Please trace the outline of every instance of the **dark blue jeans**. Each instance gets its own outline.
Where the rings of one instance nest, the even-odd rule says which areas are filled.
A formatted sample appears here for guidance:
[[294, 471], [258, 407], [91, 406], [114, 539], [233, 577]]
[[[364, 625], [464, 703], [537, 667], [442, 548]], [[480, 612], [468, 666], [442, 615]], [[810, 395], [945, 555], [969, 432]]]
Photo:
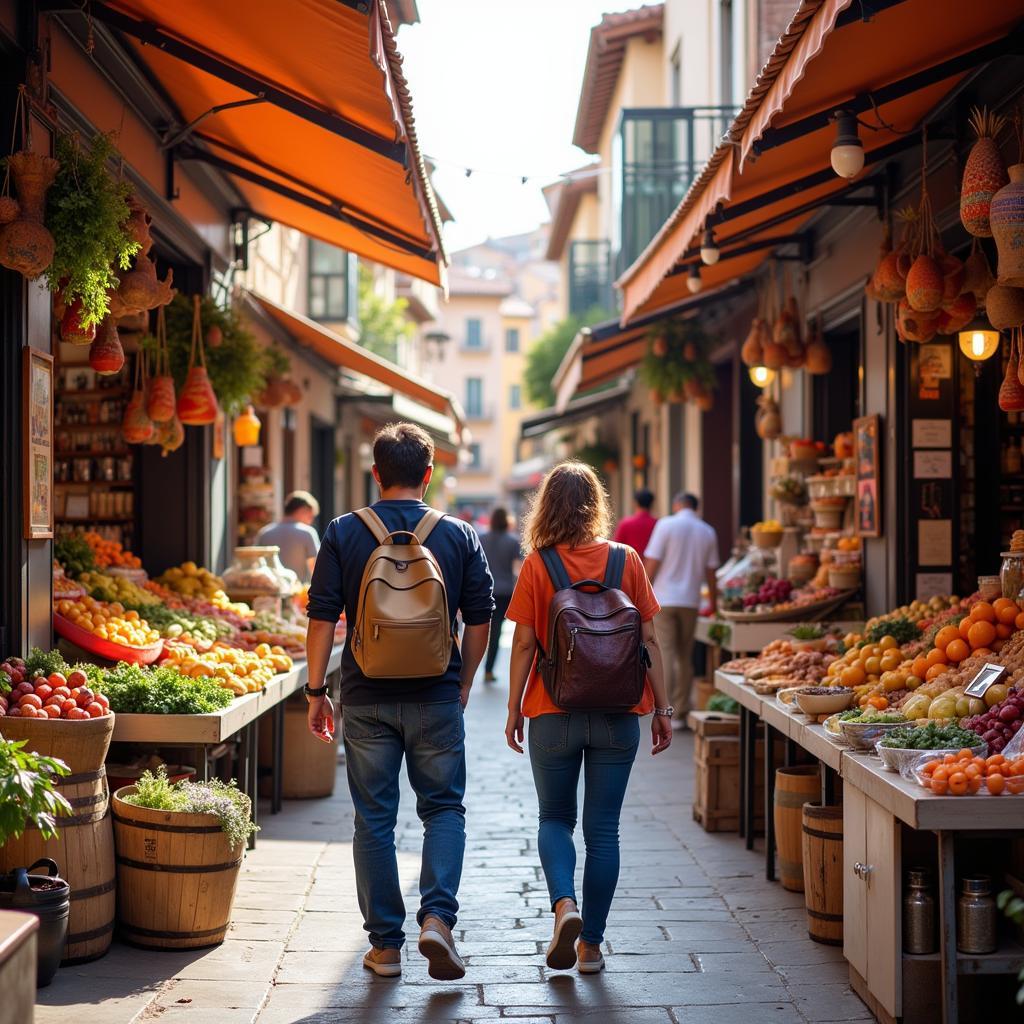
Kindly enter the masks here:
[[577, 898], [574, 880], [576, 857], [573, 835], [577, 819], [577, 791], [581, 765], [584, 772], [583, 832], [586, 851], [581, 909], [584, 923], [582, 940], [597, 944], [603, 942], [605, 926], [619, 875], [619, 818], [630, 774], [639, 744], [639, 716], [629, 713], [576, 712], [571, 714], [546, 714], [529, 720], [529, 751], [539, 803], [539, 852], [552, 906], [563, 897]]
[[465, 845], [465, 809], [463, 803], [466, 780], [463, 711], [459, 700], [436, 703], [398, 703], [343, 707], [343, 720], [347, 774], [355, 812], [353, 847], [358, 901], [371, 942], [375, 947], [400, 948], [403, 944], [406, 909], [399, 879], [395, 842], [395, 831], [399, 801], [399, 776], [404, 756], [409, 780], [417, 798], [417, 812], [424, 827], [418, 923], [431, 913], [453, 928], [459, 906], [456, 896], [461, 877]]

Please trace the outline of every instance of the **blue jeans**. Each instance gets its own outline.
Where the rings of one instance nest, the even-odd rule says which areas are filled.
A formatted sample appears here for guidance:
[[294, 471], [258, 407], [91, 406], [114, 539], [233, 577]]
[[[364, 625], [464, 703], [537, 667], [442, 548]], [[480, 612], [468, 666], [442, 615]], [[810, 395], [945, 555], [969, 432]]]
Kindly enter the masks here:
[[406, 909], [399, 879], [395, 843], [395, 831], [399, 801], [399, 776], [404, 755], [410, 783], [417, 796], [417, 812], [424, 827], [418, 923], [431, 913], [453, 928], [459, 906], [456, 895], [461, 878], [465, 844], [465, 808], [463, 804], [466, 780], [463, 711], [459, 700], [436, 703], [397, 703], [343, 707], [347, 775], [355, 813], [353, 846], [358, 902], [371, 943], [378, 948], [402, 948]]
[[539, 803], [539, 853], [553, 909], [558, 900], [567, 897], [577, 899], [574, 881], [576, 857], [573, 835], [577, 819], [577, 787], [582, 764], [584, 772], [583, 832], [586, 850], [581, 910], [584, 926], [581, 937], [586, 942], [601, 944], [619, 873], [619, 818], [631, 770], [637, 752], [640, 734], [638, 716], [631, 713], [576, 712], [571, 714], [545, 714], [529, 720], [529, 751]]

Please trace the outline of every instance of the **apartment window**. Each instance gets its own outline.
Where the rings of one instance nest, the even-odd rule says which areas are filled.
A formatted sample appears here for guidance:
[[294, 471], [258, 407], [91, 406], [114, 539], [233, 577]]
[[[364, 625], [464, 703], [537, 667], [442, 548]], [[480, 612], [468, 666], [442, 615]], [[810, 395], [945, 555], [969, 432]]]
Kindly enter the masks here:
[[466, 412], [468, 416], [478, 417], [482, 414], [483, 408], [483, 379], [476, 377], [466, 379]]
[[468, 460], [466, 464], [467, 468], [474, 469], [478, 469], [482, 467], [482, 455], [481, 444], [475, 442], [468, 445]]
[[308, 308], [310, 318], [317, 320], [346, 320], [354, 317], [356, 312], [356, 261], [354, 256], [338, 248], [314, 239], [309, 239]]
[[478, 318], [467, 318], [466, 323], [466, 330], [465, 347], [469, 349], [483, 349], [483, 340], [482, 321]]
[[677, 43], [670, 60], [671, 78], [670, 91], [671, 89], [671, 106], [677, 107], [682, 105], [682, 78], [681, 55], [681, 43]]
[[505, 351], [511, 353], [517, 353], [520, 349], [520, 333], [519, 328], [506, 328], [505, 335]]
[[733, 103], [734, 64], [735, 60], [734, 45], [733, 10], [733, 0], [720, 0], [719, 11], [719, 35], [720, 57], [719, 61], [720, 93], [720, 104], [729, 105]]
[[509, 391], [509, 409], [515, 411], [521, 408], [521, 384], [511, 384]]

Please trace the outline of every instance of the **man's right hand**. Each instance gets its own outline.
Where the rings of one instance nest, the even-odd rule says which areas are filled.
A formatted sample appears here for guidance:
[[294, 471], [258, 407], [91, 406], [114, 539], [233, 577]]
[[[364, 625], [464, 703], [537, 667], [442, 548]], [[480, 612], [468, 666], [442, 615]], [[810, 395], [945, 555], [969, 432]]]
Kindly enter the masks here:
[[328, 743], [333, 742], [335, 727], [334, 709], [331, 699], [325, 695], [321, 697], [307, 698], [308, 702], [307, 718], [309, 730], [313, 736], [322, 741]]

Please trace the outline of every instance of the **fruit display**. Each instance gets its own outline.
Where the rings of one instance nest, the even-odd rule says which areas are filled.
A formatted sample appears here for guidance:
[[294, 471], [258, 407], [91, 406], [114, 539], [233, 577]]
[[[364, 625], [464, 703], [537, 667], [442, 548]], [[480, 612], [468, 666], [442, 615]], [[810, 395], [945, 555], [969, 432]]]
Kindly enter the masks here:
[[84, 572], [90, 571], [96, 568], [95, 554], [92, 547], [85, 538], [84, 534], [76, 531], [59, 536], [54, 543], [54, 558], [63, 568], [68, 578], [75, 579]]
[[870, 631], [876, 625], [897, 619], [905, 619], [918, 626], [926, 629], [935, 619], [960, 607], [961, 603], [960, 599], [955, 596], [946, 597], [940, 596], [935, 596], [926, 601], [917, 600], [880, 616], [876, 616], [866, 622], [866, 632]]
[[95, 565], [100, 568], [108, 568], [112, 567], [132, 569], [141, 569], [142, 564], [140, 559], [129, 551], [125, 550], [119, 541], [107, 540], [94, 531], [87, 531], [81, 535], [83, 539], [93, 551]]
[[193, 678], [204, 677], [213, 679], [237, 696], [264, 689], [276, 673], [290, 671], [294, 662], [282, 649], [260, 644], [252, 651], [244, 651], [220, 642], [203, 653], [186, 644], [171, 641], [167, 645], [161, 665], [172, 667], [181, 674]]
[[77, 600], [60, 600], [55, 603], [55, 612], [75, 625], [98, 638], [129, 647], [147, 647], [160, 641], [160, 634], [134, 610], [126, 610], [120, 602], [108, 603], [87, 596]]
[[869, 707], [879, 711], [886, 709], [920, 685], [924, 680], [913, 675], [912, 664], [901, 651], [897, 638], [890, 635], [883, 635], [877, 643], [865, 643], [861, 646], [851, 646], [843, 656], [830, 664], [826, 679], [826, 684], [844, 686], [854, 689], [855, 699], [861, 707]]
[[816, 684], [821, 681], [836, 656], [830, 652], [814, 650], [795, 650], [792, 644], [787, 641], [776, 641], [766, 647], [759, 658], [735, 659], [722, 666], [724, 671], [742, 673], [758, 693], [772, 693], [785, 688]]
[[1009, 742], [1024, 726], [1024, 691], [1020, 690], [1009, 691], [997, 684], [986, 691], [986, 702], [990, 699], [990, 693], [998, 688], [997, 697], [1002, 695], [1003, 699], [991, 704], [983, 713], [970, 715], [964, 721], [964, 726], [975, 733], [985, 741], [993, 752], [1001, 753]]
[[26, 662], [12, 658], [0, 665], [0, 717], [77, 720], [103, 717], [111, 713], [108, 697], [90, 687], [90, 679], [81, 669], [69, 670], [67, 674], [56, 671], [49, 674], [29, 674]]
[[233, 627], [218, 618], [193, 614], [182, 609], [170, 608], [160, 604], [146, 608], [145, 613], [150, 626], [157, 630], [164, 639], [180, 641], [202, 650], [209, 648], [216, 641], [233, 635], [235, 631]]
[[179, 566], [170, 568], [158, 577], [156, 582], [180, 595], [191, 597], [198, 597], [213, 600], [224, 591], [224, 584], [220, 577], [191, 561], [186, 561]]
[[86, 571], [80, 575], [78, 581], [88, 592], [91, 597], [110, 603], [118, 602], [127, 607], [132, 607], [136, 610], [159, 605], [160, 601], [158, 597], [126, 578], [113, 576], [97, 571]]
[[796, 589], [790, 580], [759, 572], [753, 572], [745, 576], [734, 577], [721, 584], [719, 605], [724, 612], [793, 612], [798, 613], [800, 609], [838, 596], [842, 592], [830, 587], [818, 587], [811, 585]]
[[976, 744], [977, 738], [971, 731], [953, 723], [941, 724], [932, 721], [921, 727], [910, 726], [892, 731], [879, 741], [880, 746], [893, 749], [926, 751], [931, 750], [956, 750]]
[[926, 761], [914, 772], [920, 784], [936, 795], [960, 796], [977, 794], [983, 791], [992, 796], [1024, 794], [1024, 758], [1008, 761], [1003, 754], [997, 752], [986, 757], [976, 756], [967, 747], [954, 754], [947, 754], [940, 758]]

